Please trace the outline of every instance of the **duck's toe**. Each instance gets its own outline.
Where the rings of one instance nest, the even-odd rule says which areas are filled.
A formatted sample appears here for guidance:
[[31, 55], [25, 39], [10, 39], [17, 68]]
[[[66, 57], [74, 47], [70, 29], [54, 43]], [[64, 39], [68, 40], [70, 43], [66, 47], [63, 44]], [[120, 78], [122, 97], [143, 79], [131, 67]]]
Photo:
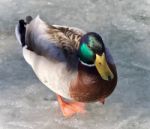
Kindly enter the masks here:
[[65, 117], [69, 117], [77, 113], [84, 113], [85, 111], [85, 104], [80, 102], [65, 102], [62, 98], [62, 97], [58, 95], [58, 97], [57, 95], [58, 101], [60, 105], [62, 112]]

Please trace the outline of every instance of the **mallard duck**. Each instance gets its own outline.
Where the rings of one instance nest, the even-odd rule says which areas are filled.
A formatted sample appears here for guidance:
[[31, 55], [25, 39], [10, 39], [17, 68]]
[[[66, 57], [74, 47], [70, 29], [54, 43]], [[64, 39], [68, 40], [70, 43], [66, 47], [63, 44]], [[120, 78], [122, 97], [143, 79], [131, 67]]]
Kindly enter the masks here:
[[[94, 32], [86, 32], [80, 29], [73, 27], [64, 26], [56, 25], [49, 25], [44, 22], [38, 15], [34, 20], [31, 16], [27, 16], [25, 20], [20, 20], [16, 27], [15, 31], [17, 40], [21, 44], [22, 48], [23, 56], [26, 61], [32, 68], [36, 75], [42, 83], [50, 89], [57, 94], [57, 98], [63, 114], [65, 116], [71, 116], [77, 113], [85, 111], [85, 103], [88, 102], [100, 101], [101, 103], [105, 103], [105, 98], [109, 96], [113, 91], [116, 86], [117, 82], [117, 72], [115, 64], [113, 59], [108, 49], [105, 45], [100, 35]], [[64, 100], [63, 98], [70, 100], [68, 101]]]

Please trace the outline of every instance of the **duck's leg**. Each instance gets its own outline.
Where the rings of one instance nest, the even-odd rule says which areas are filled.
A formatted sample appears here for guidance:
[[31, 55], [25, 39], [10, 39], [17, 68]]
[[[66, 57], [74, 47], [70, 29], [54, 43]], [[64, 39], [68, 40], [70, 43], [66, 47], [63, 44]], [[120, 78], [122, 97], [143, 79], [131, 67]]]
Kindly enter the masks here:
[[101, 102], [104, 106], [105, 102], [105, 98], [100, 98], [99, 100], [100, 104]]
[[84, 110], [85, 104], [84, 103], [78, 102], [65, 102], [60, 95], [57, 95], [57, 98], [61, 109], [64, 116], [67, 117], [74, 115], [76, 113], [83, 113], [86, 111]]

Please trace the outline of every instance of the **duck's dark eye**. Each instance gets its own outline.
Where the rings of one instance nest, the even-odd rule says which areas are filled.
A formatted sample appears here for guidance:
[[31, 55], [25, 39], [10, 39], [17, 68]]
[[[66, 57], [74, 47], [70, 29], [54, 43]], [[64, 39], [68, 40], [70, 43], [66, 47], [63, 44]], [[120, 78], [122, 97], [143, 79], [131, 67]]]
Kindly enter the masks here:
[[95, 53], [102, 54], [104, 50], [103, 47], [102, 43], [97, 40], [96, 38], [91, 36], [90, 38], [89, 36], [89, 40], [88, 47]]

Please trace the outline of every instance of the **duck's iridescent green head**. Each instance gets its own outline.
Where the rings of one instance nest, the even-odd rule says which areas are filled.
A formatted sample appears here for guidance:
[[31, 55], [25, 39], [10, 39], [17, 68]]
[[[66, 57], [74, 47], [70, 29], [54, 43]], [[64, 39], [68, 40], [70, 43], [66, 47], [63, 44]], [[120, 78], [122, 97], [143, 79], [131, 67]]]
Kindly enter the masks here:
[[102, 38], [97, 33], [93, 32], [90, 32], [86, 34], [81, 38], [79, 49], [79, 54], [80, 62], [84, 65], [88, 67], [94, 67], [92, 66], [96, 67], [96, 68], [98, 72], [104, 81], [105, 80], [111, 80], [115, 77], [114, 76], [109, 67], [106, 60], [105, 53], [105, 48]]

